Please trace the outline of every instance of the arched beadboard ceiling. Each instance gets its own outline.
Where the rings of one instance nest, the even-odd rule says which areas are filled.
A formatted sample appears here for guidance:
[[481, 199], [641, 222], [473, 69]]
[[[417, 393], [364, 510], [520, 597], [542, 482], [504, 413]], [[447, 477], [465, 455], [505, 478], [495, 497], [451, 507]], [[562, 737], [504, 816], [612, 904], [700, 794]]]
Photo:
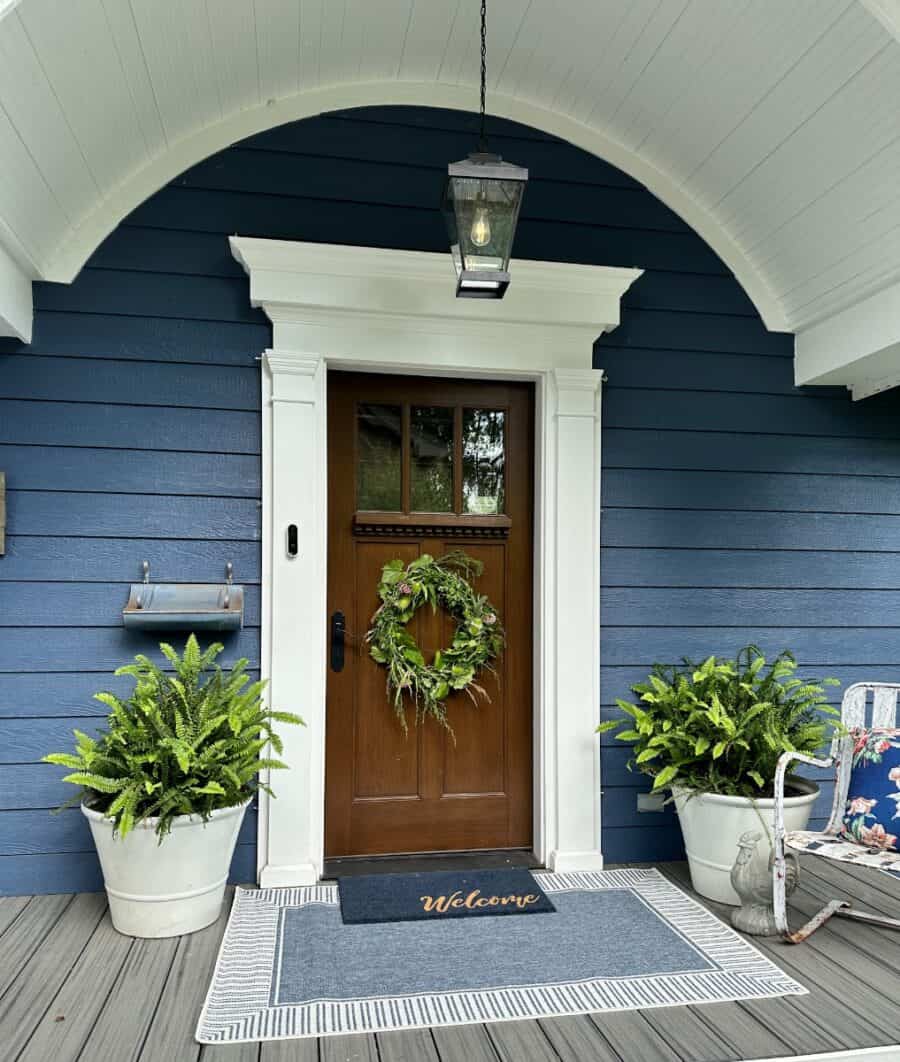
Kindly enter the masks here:
[[[493, 0], [489, 4], [489, 111], [557, 134], [605, 158], [642, 181], [698, 231], [734, 271], [771, 329], [798, 331], [862, 301], [900, 278], [900, 46], [891, 30], [900, 24], [892, 0]], [[478, 7], [476, 0], [65, 0], [0, 0], [0, 273], [16, 264], [25, 277], [70, 282], [104, 236], [137, 204], [183, 169], [245, 135], [324, 110], [372, 104], [409, 103], [474, 109], [477, 105]]]

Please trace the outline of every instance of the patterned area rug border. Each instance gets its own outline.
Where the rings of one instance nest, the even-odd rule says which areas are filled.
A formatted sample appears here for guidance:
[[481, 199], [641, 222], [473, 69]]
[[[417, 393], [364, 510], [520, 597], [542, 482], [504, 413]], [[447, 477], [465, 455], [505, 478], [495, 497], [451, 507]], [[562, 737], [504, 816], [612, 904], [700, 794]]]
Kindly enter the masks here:
[[631, 977], [609, 977], [559, 983], [341, 1000], [323, 999], [288, 1005], [270, 1004], [279, 974], [279, 912], [284, 908], [319, 904], [336, 907], [339, 903], [337, 885], [276, 889], [236, 890], [234, 903], [196, 1032], [198, 1042], [213, 1044], [310, 1037], [549, 1017], [808, 994], [805, 988], [788, 976], [753, 946], [653, 868], [565, 874], [538, 873], [540, 884], [547, 893], [629, 889], [717, 969]]

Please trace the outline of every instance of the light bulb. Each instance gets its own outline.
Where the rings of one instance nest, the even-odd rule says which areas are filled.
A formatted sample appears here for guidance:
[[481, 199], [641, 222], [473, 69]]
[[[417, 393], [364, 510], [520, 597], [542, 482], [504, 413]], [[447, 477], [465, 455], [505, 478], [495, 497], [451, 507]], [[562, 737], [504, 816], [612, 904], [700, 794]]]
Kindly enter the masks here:
[[487, 210], [483, 207], [479, 207], [476, 212], [475, 217], [470, 230], [470, 238], [473, 245], [477, 247], [484, 247], [491, 241], [491, 229]]

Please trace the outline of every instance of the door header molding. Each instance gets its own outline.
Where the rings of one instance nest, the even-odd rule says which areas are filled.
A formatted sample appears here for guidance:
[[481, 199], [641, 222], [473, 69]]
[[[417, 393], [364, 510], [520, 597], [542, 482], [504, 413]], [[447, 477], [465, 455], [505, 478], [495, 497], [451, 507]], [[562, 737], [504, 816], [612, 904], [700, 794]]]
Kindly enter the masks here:
[[[553, 367], [585, 367], [585, 355], [598, 336], [619, 324], [621, 298], [643, 270], [515, 260], [513, 282], [503, 300], [456, 299], [450, 254], [365, 248], [231, 236], [231, 252], [250, 277], [250, 304], [262, 308], [273, 324], [274, 350], [327, 351], [329, 358], [365, 356], [401, 366], [427, 349], [429, 365], [442, 361], [457, 368], [548, 368], [548, 349]], [[359, 349], [361, 336], [367, 337], [364, 350]]]
[[[602, 370], [592, 368], [595, 338], [618, 325], [620, 299], [642, 271], [516, 260], [514, 281], [503, 301], [455, 299], [450, 256], [234, 237], [230, 249], [250, 276], [250, 298], [273, 322], [273, 346], [262, 354], [262, 457], [263, 461], [261, 667], [273, 706], [302, 713], [308, 725], [285, 734], [283, 759], [292, 768], [273, 779], [279, 799], [260, 798], [258, 862], [259, 882], [268, 887], [311, 884], [320, 878], [324, 858], [327, 560], [326, 373], [337, 370], [533, 380], [536, 393], [535, 516], [534, 834], [537, 857], [559, 872], [602, 868], [600, 844], [600, 758], [594, 729], [599, 718], [600, 399]], [[298, 525], [297, 556], [288, 557], [284, 538], [288, 524]]]

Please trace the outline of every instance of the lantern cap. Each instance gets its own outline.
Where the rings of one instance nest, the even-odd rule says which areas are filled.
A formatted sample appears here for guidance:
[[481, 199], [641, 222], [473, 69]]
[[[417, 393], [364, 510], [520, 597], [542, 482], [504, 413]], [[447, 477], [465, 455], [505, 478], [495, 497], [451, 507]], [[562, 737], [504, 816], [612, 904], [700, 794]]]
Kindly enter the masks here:
[[528, 178], [528, 169], [511, 163], [504, 162], [500, 155], [487, 152], [477, 152], [469, 154], [466, 159], [448, 164], [448, 177], [473, 178], [483, 180], [504, 180], [526, 182]]

